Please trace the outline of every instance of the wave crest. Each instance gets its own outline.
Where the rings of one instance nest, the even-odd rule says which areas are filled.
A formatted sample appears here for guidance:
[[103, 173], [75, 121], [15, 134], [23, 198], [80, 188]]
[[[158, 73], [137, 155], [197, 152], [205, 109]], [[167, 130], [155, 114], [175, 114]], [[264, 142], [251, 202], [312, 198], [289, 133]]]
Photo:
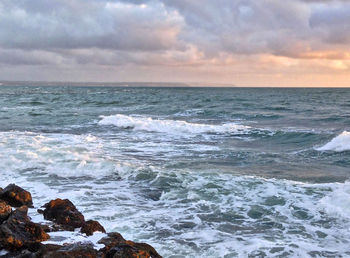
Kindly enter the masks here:
[[116, 114], [118, 115], [105, 116], [101, 116], [102, 120], [97, 123], [100, 125], [113, 125], [122, 128], [131, 128], [134, 130], [141, 131], [156, 132], [172, 134], [190, 134], [213, 133], [228, 133], [241, 134], [245, 133], [250, 127], [233, 123], [229, 123], [218, 125], [203, 124], [186, 122], [187, 121], [173, 120], [165, 120], [153, 119], [149, 117], [139, 117]]
[[322, 147], [316, 148], [316, 150], [321, 151], [337, 151], [335, 152], [349, 151], [350, 149], [350, 132], [344, 131], [339, 135], [334, 138], [329, 142], [323, 146]]

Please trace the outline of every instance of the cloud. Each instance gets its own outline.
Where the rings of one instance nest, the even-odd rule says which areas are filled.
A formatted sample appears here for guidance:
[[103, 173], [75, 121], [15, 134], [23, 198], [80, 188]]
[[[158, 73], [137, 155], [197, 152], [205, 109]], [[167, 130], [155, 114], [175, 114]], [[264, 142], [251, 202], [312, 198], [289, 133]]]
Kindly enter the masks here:
[[188, 48], [195, 46], [209, 58], [217, 56], [222, 52], [241, 54], [248, 54], [267, 53], [284, 56], [299, 56], [299, 52], [305, 52], [314, 50], [327, 49], [328, 44], [345, 44], [349, 41], [350, 33], [343, 33], [350, 28], [350, 5], [345, 3], [327, 4], [323, 1], [303, 1], [295, 0], [284, 2], [278, 0], [244, 1], [209, 0], [147, 1], [126, 0], [120, 1], [88, 0], [37, 0], [33, 1], [25, 0], [19, 1], [3, 0], [0, 5], [0, 19], [2, 23], [0, 30], [0, 45], [4, 48], [33, 49], [56, 51], [58, 49], [86, 49], [90, 48], [120, 50], [125, 51], [158, 51], [181, 50], [186, 52]]
[[14, 66], [23, 65], [27, 66], [38, 65], [59, 65], [64, 63], [64, 58], [60, 55], [55, 53], [44, 51], [37, 50], [33, 51], [26, 51], [18, 49], [0, 49], [0, 65], [7, 65]]
[[315, 8], [310, 18], [310, 26], [315, 29], [322, 31], [322, 36], [321, 40], [329, 44], [333, 44], [344, 45], [350, 43], [350, 3], [339, 3], [332, 6], [328, 6], [322, 5]]
[[159, 2], [151, 5], [141, 4], [133, 4], [120, 2], [73, 0], [67, 1], [51, 0], [19, 1], [3, 0], [0, 5], [0, 18], [1, 22], [0, 37], [0, 43], [2, 47], [28, 49], [61, 49], [84, 48], [96, 48], [141, 51], [154, 51], [164, 49], [174, 48], [176, 44], [176, 38], [181, 28], [181, 18], [174, 13], [168, 12]]
[[[350, 16], [350, 2], [338, 0], [292, 0], [288, 1], [274, 0], [215, 0], [162, 0], [22, 0], [18, 1], [2, 0], [0, 4], [0, 65], [10, 70], [23, 65], [22, 72], [30, 67], [50, 66], [50, 74], [54, 79], [54, 66], [59, 70], [82, 71], [88, 67], [102, 73], [108, 69], [119, 69], [127, 72], [123, 76], [130, 75], [131, 80], [136, 77], [129, 69], [143, 70], [136, 75], [147, 77], [146, 69], [158, 75], [150, 78], [163, 78], [157, 70], [176, 69], [184, 74], [184, 78], [195, 78], [188, 75], [189, 71], [203, 79], [204, 73], [215, 78], [233, 79], [215, 71], [220, 69], [232, 74], [240, 72], [245, 73], [250, 68], [256, 73], [288, 73], [321, 71], [326, 72], [344, 72], [349, 70]], [[196, 74], [195, 69], [204, 71]]]

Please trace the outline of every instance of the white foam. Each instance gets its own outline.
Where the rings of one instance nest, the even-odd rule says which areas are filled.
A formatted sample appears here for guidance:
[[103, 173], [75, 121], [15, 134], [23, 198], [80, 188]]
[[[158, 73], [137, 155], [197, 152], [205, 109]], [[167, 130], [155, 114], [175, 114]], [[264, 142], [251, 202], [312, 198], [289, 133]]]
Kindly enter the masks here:
[[[171, 169], [152, 163], [147, 166], [149, 170], [142, 172], [149, 175], [146, 179], [139, 177], [135, 180], [139, 172], [136, 168], [143, 162], [127, 156], [129, 163], [122, 162], [130, 171], [118, 167], [121, 149], [128, 150], [129, 145], [118, 138], [104, 140], [98, 135], [40, 134], [36, 133], [12, 131], [0, 133], [0, 154], [1, 188], [10, 183], [15, 183], [30, 191], [37, 208], [54, 198], [69, 198], [87, 218], [98, 220], [108, 231], [118, 231], [127, 239], [150, 243], [165, 257], [171, 256], [175, 251], [185, 257], [247, 257], [254, 251], [262, 251], [268, 253], [271, 248], [282, 247], [287, 251], [293, 252], [293, 257], [309, 257], [312, 250], [335, 252], [335, 255], [343, 256], [348, 249], [347, 239], [350, 239], [350, 183], [340, 184], [306, 184], [283, 180], [236, 176], [222, 173], [221, 168], [209, 171], [190, 169]], [[131, 146], [146, 154], [154, 157], [156, 153], [163, 151], [163, 155], [174, 155], [172, 143], [165, 142], [159, 143], [136, 141]], [[74, 232], [52, 233], [52, 241], [63, 244], [78, 241], [90, 241], [96, 245], [97, 239], [104, 235], [98, 232], [88, 239], [85, 235]], [[260, 222], [247, 215], [250, 209], [256, 206], [261, 207], [267, 212], [263, 218], [280, 224], [284, 229], [270, 228], [260, 231]], [[51, 174], [67, 176], [90, 175], [94, 178], [72, 178], [68, 180], [51, 176]], [[275, 197], [282, 198], [284, 202], [271, 206], [265, 202]], [[105, 176], [117, 169], [121, 179], [115, 180]], [[30, 213], [34, 221], [42, 221], [42, 216], [33, 209]], [[308, 216], [304, 219], [296, 215], [299, 210]], [[148, 194], [157, 195], [160, 190], [159, 199], [150, 198]], [[327, 221], [333, 221], [331, 227], [323, 226]], [[187, 148], [194, 149], [196, 144], [190, 144]], [[318, 231], [327, 237], [318, 237]], [[206, 145], [200, 151], [206, 151]], [[159, 119], [152, 122], [158, 123]]]
[[99, 232], [95, 232], [92, 236], [87, 236], [84, 234], [80, 233], [78, 228], [78, 230], [72, 232], [70, 231], [65, 231], [51, 232], [49, 233], [50, 237], [50, 239], [46, 241], [42, 242], [45, 244], [60, 244], [58, 245], [73, 244], [79, 242], [86, 243], [92, 243], [95, 249], [100, 249], [104, 247], [104, 245], [98, 243], [99, 240], [104, 237], [108, 235], [107, 234]]
[[344, 131], [339, 135], [323, 146], [318, 148], [316, 148], [316, 150], [321, 151], [334, 151], [339, 152], [346, 151], [350, 150], [350, 132]]
[[[309, 251], [331, 251], [340, 256], [348, 250], [348, 242], [341, 240], [350, 238], [349, 223], [349, 205], [350, 183], [307, 184], [284, 180], [249, 177], [190, 171], [166, 171], [162, 169], [152, 181], [131, 181], [127, 180], [91, 182], [77, 182], [71, 185], [67, 184], [63, 186], [58, 184], [49, 189], [40, 183], [31, 181], [21, 186], [31, 191], [34, 199], [40, 201], [36, 206], [40, 206], [52, 198], [69, 198], [88, 219], [98, 220], [106, 228], [107, 232], [114, 231], [120, 232], [126, 239], [131, 239], [137, 242], [146, 242], [151, 244], [165, 257], [170, 257], [175, 251], [184, 257], [247, 257], [255, 251], [263, 251], [268, 254], [271, 248], [280, 247], [289, 252], [291, 257], [309, 257]], [[76, 231], [51, 233], [52, 238], [47, 243], [64, 244], [80, 241], [93, 243], [98, 250], [97, 240], [105, 235], [97, 232], [90, 238]], [[259, 231], [259, 220], [252, 219], [247, 214], [253, 206], [259, 206], [271, 212], [262, 217], [281, 224], [285, 229], [269, 228]], [[145, 190], [162, 185], [164, 181], [169, 185], [169, 189], [161, 193], [160, 200], [156, 201], [144, 198]], [[286, 202], [266, 207], [266, 198], [279, 197]], [[301, 219], [295, 215], [299, 208], [307, 213], [309, 218]], [[323, 227], [323, 221], [333, 220], [332, 228]], [[321, 231], [328, 236], [322, 239], [317, 236], [316, 231]], [[37, 214], [33, 221], [42, 221], [42, 215]], [[180, 227], [186, 223], [191, 227]], [[282, 256], [283, 250], [275, 254]], [[210, 184], [215, 185], [214, 189]]]
[[344, 183], [334, 184], [334, 186], [331, 193], [320, 200], [321, 205], [327, 213], [334, 216], [338, 216], [346, 219], [350, 219], [350, 182], [348, 181]]
[[132, 128], [133, 130], [140, 131], [157, 132], [171, 134], [176, 135], [183, 134], [190, 134], [213, 133], [228, 133], [241, 134], [246, 132], [250, 127], [233, 123], [229, 123], [218, 125], [205, 124], [195, 123], [190, 123], [185, 121], [175, 120], [166, 120], [154, 119], [150, 117], [144, 117], [128, 116], [120, 114], [115, 115], [107, 116], [101, 116], [102, 120], [97, 123], [100, 125], [113, 125], [122, 128]]
[[117, 173], [126, 173], [135, 166], [130, 163], [112, 159], [107, 152], [103, 140], [95, 136], [89, 135], [51, 134], [39, 134], [31, 132], [21, 132], [14, 131], [10, 132], [0, 132], [0, 169], [11, 174], [11, 171], [29, 170], [33, 170], [50, 174], [55, 174], [62, 177], [75, 177], [82, 176], [101, 177]]
[[0, 250], [0, 256], [2, 256], [8, 254], [8, 251], [4, 250]]

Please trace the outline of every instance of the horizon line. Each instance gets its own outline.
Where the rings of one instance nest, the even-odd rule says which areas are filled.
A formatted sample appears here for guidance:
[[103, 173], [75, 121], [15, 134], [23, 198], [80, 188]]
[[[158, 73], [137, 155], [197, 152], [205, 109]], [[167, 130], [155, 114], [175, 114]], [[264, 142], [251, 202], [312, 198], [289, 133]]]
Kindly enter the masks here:
[[[65, 86], [98, 87], [160, 87], [158, 88], [165, 87], [206, 87], [229, 88], [350, 88], [350, 84], [349, 86], [309, 86], [302, 85], [288, 86], [269, 86], [263, 85], [259, 86], [255, 85], [246, 85], [246, 86], [227, 83], [203, 82], [173, 82], [143, 81], [116, 81], [112, 82], [108, 81], [60, 81], [50, 80], [46, 81], [42, 80], [37, 81], [29, 80], [0, 80], [0, 86]], [[69, 85], [63, 85], [65, 84], [71, 84]]]

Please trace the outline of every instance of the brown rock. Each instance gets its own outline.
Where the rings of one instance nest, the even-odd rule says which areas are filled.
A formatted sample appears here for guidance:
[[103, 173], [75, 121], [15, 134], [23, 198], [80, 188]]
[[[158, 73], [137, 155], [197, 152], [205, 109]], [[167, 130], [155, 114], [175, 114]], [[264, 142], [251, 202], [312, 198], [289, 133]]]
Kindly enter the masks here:
[[150, 255], [150, 257], [155, 258], [161, 258], [161, 257], [154, 248], [150, 245], [146, 243], [136, 243], [132, 241], [126, 241], [127, 244], [136, 248], [139, 250], [139, 253], [145, 253]]
[[60, 246], [50, 245], [52, 246], [45, 245], [36, 253], [36, 257], [49, 258], [94, 258], [98, 257], [98, 252], [94, 249], [92, 244], [78, 243], [74, 243], [76, 244], [72, 244], [64, 246]]
[[76, 257], [81, 258], [85, 257], [89, 258], [93, 258], [97, 257], [102, 258], [102, 256], [97, 256], [97, 251], [93, 249], [93, 247], [91, 244], [77, 243], [75, 244], [71, 244], [62, 246], [53, 244], [40, 244], [34, 245], [28, 249], [16, 251], [11, 252], [5, 255], [4, 258], [74, 258]]
[[94, 235], [92, 234], [97, 231], [100, 232], [106, 233], [106, 232], [103, 226], [98, 222], [93, 220], [89, 220], [83, 225], [81, 229], [81, 233], [85, 233], [88, 236]]
[[98, 243], [106, 245], [105, 247], [99, 250], [105, 255], [106, 258], [128, 257], [147, 258], [162, 258], [153, 247], [147, 244], [143, 243], [136, 243], [132, 241], [128, 241], [123, 238], [119, 233], [109, 233], [107, 237], [101, 239]]
[[14, 184], [11, 184], [1, 191], [0, 195], [0, 199], [1, 199], [5, 201], [10, 205], [14, 207], [20, 207], [24, 205], [28, 206], [29, 207], [33, 207], [32, 198], [30, 192], [29, 192]]
[[103, 244], [106, 246], [100, 250], [104, 252], [104, 253], [108, 252], [110, 249], [117, 245], [125, 243], [126, 241], [122, 236], [122, 235], [116, 232], [111, 232], [113, 233], [108, 233], [108, 236], [103, 238], [98, 241], [99, 244]]
[[11, 206], [10, 206], [5, 202], [1, 200], [0, 201], [0, 224], [8, 218], [12, 211]]
[[151, 257], [149, 253], [145, 252], [134, 247], [126, 244], [121, 244], [115, 247], [114, 247], [108, 251], [105, 255], [106, 258], [117, 258], [121, 257], [140, 258], [149, 258]]
[[36, 243], [49, 239], [49, 235], [43, 230], [40, 224], [35, 223], [31, 222], [27, 215], [28, 209], [25, 205], [22, 207], [17, 209], [13, 212], [11, 214], [6, 221], [3, 222], [0, 226], [0, 247], [9, 250], [17, 250], [23, 248], [27, 248]]
[[73, 203], [67, 199], [61, 200], [63, 199], [57, 199], [51, 201], [43, 206], [45, 208], [43, 212], [44, 218], [52, 221], [63, 226], [66, 230], [70, 230], [72, 231], [76, 228], [82, 227], [85, 222], [84, 216], [77, 210]]
[[[10, 185], [2, 191], [1, 197], [5, 196], [6, 202], [0, 200], [0, 218], [4, 218], [0, 226], [0, 250], [5, 249], [9, 251], [4, 257], [31, 258], [110, 258], [126, 258], [130, 257], [141, 258], [162, 258], [151, 245], [143, 243], [137, 243], [125, 240], [119, 233], [109, 233], [107, 237], [102, 238], [98, 243], [104, 244], [104, 248], [96, 251], [91, 243], [79, 243], [63, 245], [64, 246], [57, 245], [43, 244], [39, 242], [49, 239], [49, 235], [44, 231], [71, 230], [81, 227], [81, 232], [90, 235], [97, 231], [106, 232], [101, 224], [96, 221], [90, 220], [86, 222], [83, 216], [69, 200], [56, 199], [51, 201], [43, 206], [45, 208], [42, 212], [45, 218], [56, 223], [53, 225], [42, 225], [32, 222], [28, 216], [28, 209], [25, 205], [12, 212], [11, 207], [6, 203], [15, 202], [17, 206], [20, 202], [32, 203], [30, 193], [14, 185]], [[22, 193], [29, 193], [29, 199], [27, 194]]]

